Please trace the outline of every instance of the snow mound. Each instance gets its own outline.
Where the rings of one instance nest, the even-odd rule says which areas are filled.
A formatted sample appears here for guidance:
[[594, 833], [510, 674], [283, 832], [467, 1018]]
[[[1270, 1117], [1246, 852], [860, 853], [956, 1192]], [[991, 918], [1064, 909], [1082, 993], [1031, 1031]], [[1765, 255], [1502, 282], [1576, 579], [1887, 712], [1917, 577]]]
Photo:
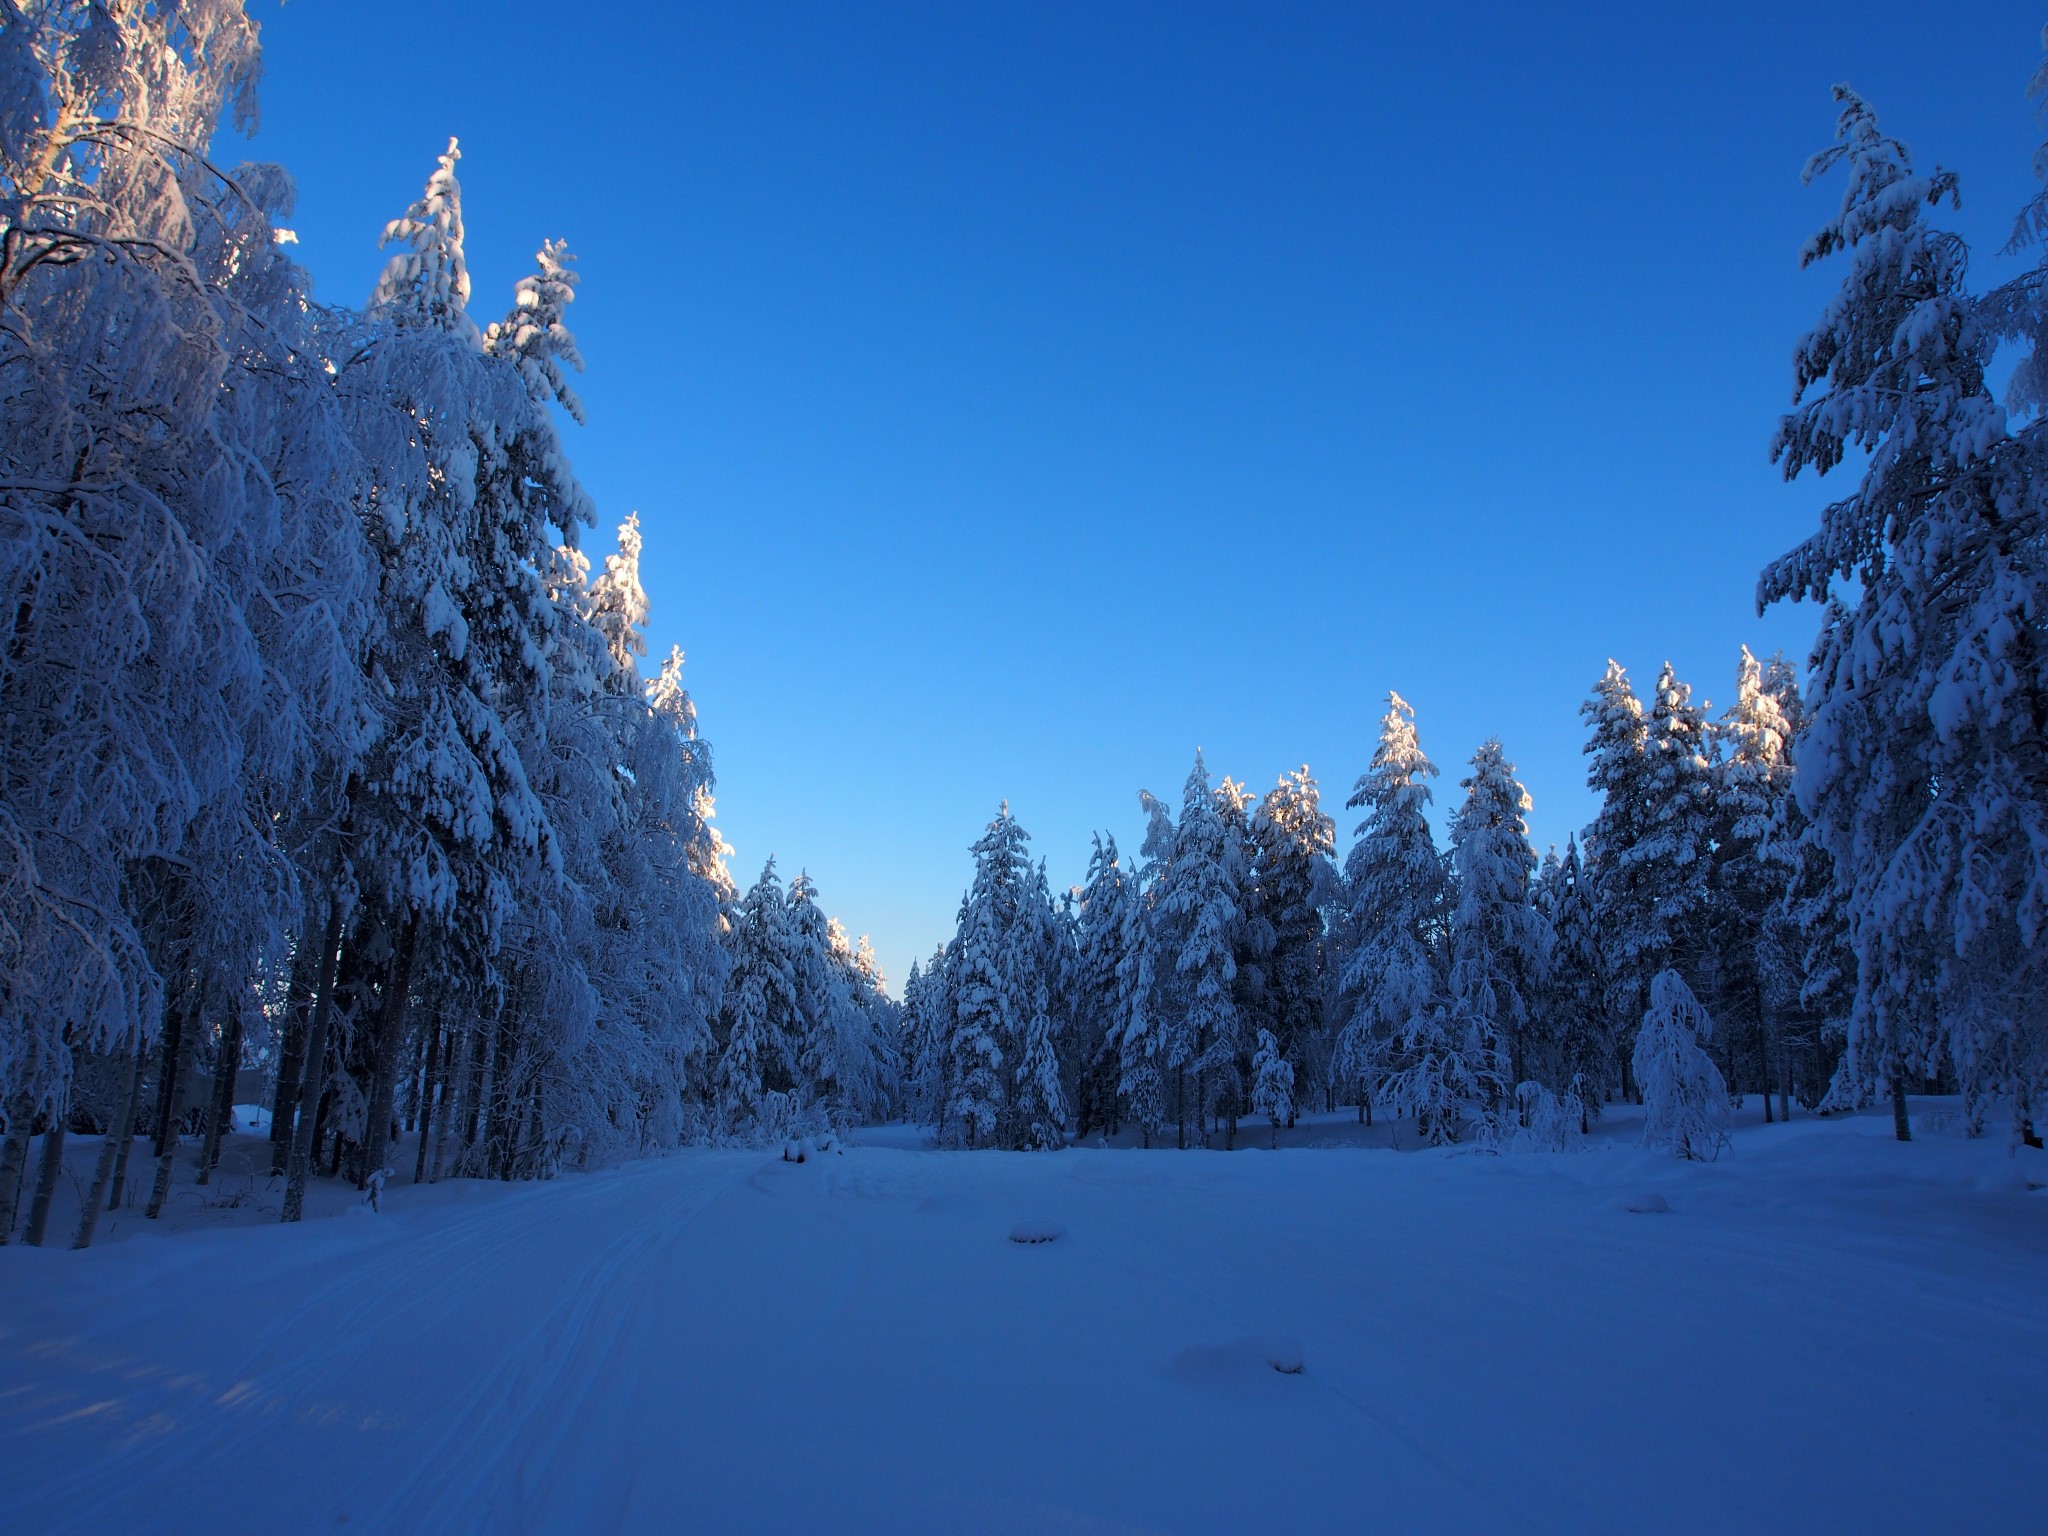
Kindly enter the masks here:
[[1187, 1385], [1205, 1389], [1240, 1390], [1270, 1379], [1272, 1375], [1299, 1376], [1305, 1372], [1305, 1358], [1298, 1340], [1280, 1335], [1254, 1335], [1220, 1343], [1189, 1346], [1177, 1352], [1168, 1363], [1168, 1374]]
[[1671, 1208], [1665, 1197], [1660, 1193], [1652, 1191], [1637, 1194], [1624, 1198], [1619, 1206], [1623, 1211], [1641, 1214], [1661, 1214], [1670, 1213]]
[[836, 1137], [828, 1134], [787, 1139], [782, 1150], [782, 1162], [804, 1163], [813, 1158], [829, 1153], [843, 1153], [843, 1146]]
[[1028, 1220], [1015, 1223], [1009, 1235], [1010, 1241], [1017, 1244], [1034, 1245], [1054, 1242], [1065, 1235], [1065, 1228], [1057, 1222], [1046, 1220]]

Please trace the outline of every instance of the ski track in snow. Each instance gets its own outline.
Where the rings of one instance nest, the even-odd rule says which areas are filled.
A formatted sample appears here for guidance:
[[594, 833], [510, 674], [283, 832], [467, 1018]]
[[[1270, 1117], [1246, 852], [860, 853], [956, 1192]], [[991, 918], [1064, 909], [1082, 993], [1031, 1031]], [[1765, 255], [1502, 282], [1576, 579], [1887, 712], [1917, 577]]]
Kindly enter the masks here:
[[[2037, 1526], [2048, 1469], [2047, 1191], [2041, 1154], [1935, 1139], [1896, 1148], [1870, 1121], [1745, 1131], [1722, 1164], [1689, 1168], [1625, 1147], [1570, 1158], [1355, 1151], [954, 1154], [859, 1146], [797, 1165], [754, 1151], [695, 1151], [546, 1185], [396, 1188], [382, 1216], [140, 1237], [91, 1252], [0, 1250], [0, 1465], [0, 1529], [42, 1532], [867, 1532], [1236, 1532], [1279, 1518], [1301, 1531], [2007, 1531]], [[1622, 1205], [1654, 1191], [1671, 1213], [1630, 1215]], [[1282, 1375], [1269, 1360], [1294, 1342], [1306, 1371]], [[1040, 1244], [1010, 1241], [1019, 1226], [1058, 1233]]]

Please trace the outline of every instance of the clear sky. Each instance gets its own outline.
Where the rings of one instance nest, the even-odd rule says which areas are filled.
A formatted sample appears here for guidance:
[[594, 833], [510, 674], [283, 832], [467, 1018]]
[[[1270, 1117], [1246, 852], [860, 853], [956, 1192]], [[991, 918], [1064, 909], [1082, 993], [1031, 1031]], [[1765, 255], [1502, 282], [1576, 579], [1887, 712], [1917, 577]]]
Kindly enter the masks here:
[[1784, 487], [1766, 455], [1797, 340], [1837, 281], [1837, 266], [1798, 270], [1798, 247], [1838, 202], [1839, 185], [1801, 188], [1799, 166], [1833, 134], [1832, 82], [1851, 80], [1922, 160], [1958, 169], [1980, 275], [1993, 273], [2041, 135], [2025, 96], [2043, 13], [2010, 0], [1705, 5], [794, 5], [256, 0], [268, 58], [257, 156], [297, 174], [301, 252], [326, 298], [360, 303], [380, 268], [376, 232], [415, 195], [449, 134], [459, 134], [476, 313], [494, 318], [543, 237], [567, 237], [586, 277], [575, 311], [590, 420], [569, 442], [606, 525], [641, 510], [655, 654], [679, 643], [719, 769], [719, 818], [745, 885], [771, 851], [877, 947], [893, 984], [950, 929], [975, 835], [1007, 796], [1060, 887], [1080, 880], [1094, 828], [1136, 851], [1141, 786], [1176, 802], [1194, 752], [1257, 789], [1306, 761], [1337, 813], [1371, 754], [1386, 689], [1408, 696], [1450, 802], [1473, 748], [1498, 733], [1533, 794], [1539, 846], [1589, 818], [1577, 706], [1612, 654], [1646, 687], [1665, 658], [1719, 707], [1742, 643], [1804, 655], [1813, 613], [1753, 614], [1756, 571], [1805, 532], [1831, 484]]

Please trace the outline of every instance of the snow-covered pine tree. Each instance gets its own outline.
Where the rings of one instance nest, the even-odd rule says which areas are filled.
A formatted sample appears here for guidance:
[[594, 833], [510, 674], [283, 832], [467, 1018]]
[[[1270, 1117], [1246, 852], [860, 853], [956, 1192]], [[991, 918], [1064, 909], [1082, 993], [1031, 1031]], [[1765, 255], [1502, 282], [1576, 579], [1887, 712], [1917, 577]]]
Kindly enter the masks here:
[[1497, 739], [1488, 739], [1473, 756], [1471, 775], [1461, 782], [1467, 794], [1452, 822], [1451, 861], [1456, 880], [1449, 938], [1448, 992], [1467, 1060], [1466, 1073], [1477, 1088], [1484, 1113], [1494, 1117], [1513, 1110], [1513, 1088], [1525, 1079], [1537, 1045], [1538, 1001], [1547, 979], [1552, 938], [1541, 912], [1530, 901], [1530, 885], [1537, 861], [1527, 836], [1525, 816], [1532, 803]]
[[1118, 1053], [1118, 1092], [1127, 1114], [1141, 1129], [1144, 1145], [1149, 1148], [1162, 1130], [1166, 1115], [1164, 1034], [1158, 1008], [1156, 941], [1153, 919], [1154, 892], [1140, 874], [1124, 900], [1121, 951], [1117, 967], [1115, 1034]]
[[1295, 1111], [1293, 1092], [1295, 1073], [1276, 1038], [1270, 1030], [1260, 1028], [1253, 1063], [1252, 1113], [1268, 1115], [1271, 1125], [1271, 1146], [1277, 1150], [1277, 1132], [1283, 1122], [1292, 1123]]
[[1342, 889], [1334, 861], [1335, 823], [1320, 807], [1319, 789], [1305, 764], [1299, 771], [1283, 775], [1261, 800], [1252, 820], [1255, 854], [1252, 887], [1258, 917], [1272, 934], [1264, 964], [1267, 1017], [1284, 1056], [1298, 1067], [1310, 1092], [1326, 1081], [1333, 1049], [1326, 1006], [1325, 911], [1341, 905]]
[[865, 1028], [833, 951], [844, 943], [843, 933], [835, 937], [832, 922], [819, 904], [816, 886], [806, 871], [788, 885], [786, 912], [797, 999], [795, 1088], [802, 1107], [818, 1106], [831, 1124], [844, 1125], [852, 1119], [872, 1071], [869, 1052], [858, 1038]]
[[1645, 728], [1645, 823], [1640, 839], [1617, 860], [1638, 873], [1638, 894], [1650, 900], [1650, 953], [1680, 972], [1698, 973], [1709, 960], [1707, 934], [1710, 862], [1716, 806], [1713, 729], [1703, 707], [1693, 704], [1690, 691], [1667, 661], [1660, 670]]
[[921, 969], [915, 964], [904, 989], [903, 1005], [906, 1113], [915, 1122], [931, 1126], [941, 1142], [946, 1138], [946, 1113], [950, 1098], [950, 1042], [956, 1013], [946, 979], [950, 960], [947, 946], [941, 944]]
[[1223, 843], [1222, 863], [1235, 915], [1228, 934], [1235, 972], [1230, 994], [1235, 1015], [1235, 1053], [1212, 1095], [1217, 1115], [1223, 1122], [1226, 1149], [1234, 1149], [1238, 1120], [1249, 1111], [1252, 1063], [1257, 1030], [1271, 1023], [1273, 998], [1268, 967], [1275, 940], [1274, 929], [1257, 902], [1257, 846], [1252, 827], [1255, 801], [1244, 785], [1226, 775], [1215, 788], [1214, 797]]
[[[1965, 289], [1966, 243], [1927, 222], [1927, 209], [1956, 198], [1952, 173], [1916, 174], [1904, 145], [1881, 132], [1874, 110], [1844, 85], [1835, 143], [1807, 163], [1808, 180], [1842, 169], [1848, 179], [1839, 213], [1807, 244], [1804, 262], [1845, 255], [1844, 286], [1796, 350], [1794, 408], [1782, 421], [1773, 450], [1788, 476], [1834, 470], [1853, 447], [1864, 460], [1857, 485], [1825, 510], [1817, 533], [1762, 573], [1758, 602], [1830, 597], [1815, 654], [1810, 719], [1795, 749], [1800, 804], [1841, 877], [1858, 981], [1837, 1092], [1852, 1098], [1888, 1086], [1903, 1139], [1905, 1079], [1952, 1065], [1972, 1102], [2007, 1097], [2020, 1136], [2048, 1077], [2042, 918], [2048, 904], [2048, 688], [2042, 680], [2043, 514], [2038, 423], [2015, 436], [1984, 378], [1997, 334], [2038, 335], [2043, 312], [2038, 274], [2009, 286], [1985, 309]], [[2016, 404], [2039, 407], [2039, 360], [2016, 377]]]
[[1661, 963], [1662, 951], [1649, 868], [1630, 855], [1650, 834], [1652, 819], [1647, 731], [1642, 706], [1623, 668], [1613, 659], [1580, 710], [1592, 733], [1583, 750], [1589, 757], [1587, 784], [1601, 799], [1600, 810], [1585, 831], [1582, 850], [1592, 892], [1597, 896], [1596, 925], [1600, 940], [1609, 1028], [1619, 1052], [1618, 1075], [1627, 1091], [1629, 1050], [1637, 1021], [1647, 1001], [1647, 981]]
[[[1239, 916], [1224, 830], [1200, 750], [1185, 785], [1181, 815], [1175, 827], [1172, 861], [1164, 881], [1160, 910], [1171, 936], [1171, 955], [1183, 1012], [1167, 1021], [1165, 1065], [1175, 1072], [1179, 1146], [1187, 1147], [1187, 1111], [1195, 1110], [1204, 1142], [1213, 1097], [1224, 1093], [1241, 1103], [1242, 1087], [1235, 1079], [1241, 1020], [1232, 995], [1236, 969], [1232, 940]], [[1196, 1075], [1192, 1100], [1185, 1076]]]
[[1727, 1141], [1729, 1102], [1726, 1081], [1702, 1045], [1712, 1037], [1712, 1020], [1676, 971], [1667, 969], [1652, 978], [1649, 1001], [1632, 1052], [1633, 1071], [1644, 1100], [1646, 1145], [1666, 1147], [1680, 1159], [1714, 1160]]
[[1576, 839], [1572, 838], [1552, 877], [1544, 883], [1538, 904], [1545, 914], [1553, 935], [1549, 984], [1545, 991], [1546, 1041], [1552, 1065], [1547, 1077], [1558, 1086], [1560, 1100], [1576, 1102], [1580, 1110], [1580, 1131], [1585, 1134], [1618, 1080], [1599, 921], [1600, 904], [1593, 888], [1593, 871], [1582, 862]]
[[1783, 904], [1786, 869], [1762, 854], [1791, 786], [1790, 744], [1794, 723], [1785, 717], [1780, 694], [1766, 687], [1764, 667], [1745, 646], [1740, 652], [1735, 700], [1719, 726], [1723, 748], [1715, 773], [1716, 803], [1708, 905], [1716, 1018], [1725, 1037], [1733, 1086], [1753, 1083], [1763, 1094], [1767, 1122], [1772, 1116], [1771, 1094], [1781, 1055], [1768, 976], [1769, 952], [1764, 940], [1769, 914]]
[[1022, 988], [1037, 978], [1022, 976], [1018, 932], [1023, 925], [1031, 870], [1023, 848], [1029, 837], [1004, 804], [972, 848], [976, 868], [949, 958], [956, 1018], [949, 1047], [952, 1094], [946, 1116], [965, 1146], [990, 1145], [1010, 1123], [1011, 1095], [1023, 1040], [1035, 998]]
[[1067, 1112], [1056, 1047], [1056, 1029], [1050, 1006], [1050, 986], [1042, 973], [1033, 984], [1031, 1011], [1024, 1032], [1021, 1058], [1015, 1087], [1016, 1145], [1028, 1150], [1054, 1150], [1064, 1147]]
[[1114, 837], [1097, 833], [1077, 908], [1077, 963], [1073, 1023], [1077, 1053], [1082, 1063], [1081, 1088], [1076, 1101], [1077, 1133], [1083, 1140], [1094, 1129], [1114, 1130], [1120, 1122], [1118, 1085], [1123, 1025], [1119, 972], [1126, 953], [1127, 907], [1136, 893], [1119, 859]]
[[[1346, 862], [1339, 1005], [1344, 1016], [1334, 1068], [1343, 1081], [1356, 1085], [1363, 1120], [1371, 1094], [1381, 1085], [1402, 1104], [1431, 1116], [1425, 1134], [1448, 1139], [1458, 1134], [1457, 1111], [1444, 1112], [1441, 1063], [1450, 1047], [1430, 1041], [1444, 1029], [1446, 934], [1450, 895], [1448, 873], [1425, 814], [1431, 798], [1429, 780], [1439, 772], [1420, 748], [1413, 708], [1399, 694], [1390, 692], [1374, 758], [1346, 804], [1366, 812]], [[1419, 1077], [1411, 1070], [1428, 1062]]]
[[728, 1134], [750, 1131], [773, 1134], [782, 1128], [772, 1106], [786, 1101], [796, 1082], [795, 1059], [801, 1014], [786, 899], [771, 856], [758, 879], [734, 908], [728, 940], [731, 963], [719, 1025], [719, 1052], [712, 1084], [719, 1125]]

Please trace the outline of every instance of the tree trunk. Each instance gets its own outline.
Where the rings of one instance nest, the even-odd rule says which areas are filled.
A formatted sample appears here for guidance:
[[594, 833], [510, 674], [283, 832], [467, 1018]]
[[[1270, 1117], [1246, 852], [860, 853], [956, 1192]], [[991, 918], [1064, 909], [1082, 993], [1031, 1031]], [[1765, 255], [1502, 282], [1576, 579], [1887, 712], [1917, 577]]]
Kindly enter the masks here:
[[295, 1111], [301, 1091], [306, 1046], [320, 967], [320, 941], [327, 925], [320, 901], [308, 901], [300, 943], [294, 958], [288, 996], [288, 1006], [272, 1106], [272, 1175], [283, 1175], [288, 1171]]
[[239, 1010], [234, 1010], [222, 1028], [222, 1036], [216, 1068], [214, 1091], [210, 1107], [198, 1181], [202, 1185], [209, 1184], [212, 1171], [218, 1164], [223, 1134], [231, 1124], [243, 1034]]
[[444, 1050], [453, 1051], [459, 1043], [460, 1052], [451, 1060], [444, 1056], [442, 1072], [444, 1083], [439, 1125], [434, 1134], [434, 1148], [430, 1167], [432, 1181], [437, 1182], [446, 1174], [449, 1129], [466, 1094], [473, 1048], [473, 1031], [465, 1024], [451, 1027], [451, 1037]]
[[1890, 1089], [1895, 1137], [1899, 1142], [1911, 1142], [1911, 1135], [1903, 1073], [1895, 1069], [1891, 1075]]
[[464, 1129], [460, 1152], [467, 1153], [479, 1148], [490, 1089], [488, 1074], [493, 1053], [482, 1036], [486, 1025], [480, 1020], [473, 1020], [466, 1031], [468, 1061]]
[[30, 1246], [42, 1246], [45, 1240], [48, 1222], [56, 1188], [62, 1169], [63, 1151], [66, 1139], [67, 1108], [55, 1115], [45, 1136], [34, 1194], [23, 1241]]
[[1176, 1067], [1176, 1088], [1177, 1150], [1187, 1150], [1186, 1120], [1185, 1067]]
[[517, 1133], [515, 1122], [516, 1098], [511, 1080], [514, 1051], [514, 1025], [509, 1010], [501, 1010], [495, 1025], [495, 1037], [487, 1089], [488, 1105], [482, 1133], [485, 1148], [484, 1167], [491, 1178], [508, 1178], [512, 1143]]
[[417, 1117], [418, 1145], [414, 1178], [414, 1184], [424, 1183], [428, 1162], [435, 1108], [434, 1098], [440, 1067], [439, 1063], [441, 1030], [439, 1018], [431, 1020], [425, 1031], [425, 1058]]
[[343, 914], [340, 900], [330, 900], [315, 979], [316, 1001], [306, 1045], [303, 1084], [297, 1098], [281, 1221], [289, 1223], [302, 1220], [305, 1187], [310, 1168], [316, 1122], [326, 1079], [326, 1056], [333, 1009], [333, 995]]
[[365, 1117], [362, 1179], [359, 1187], [366, 1187], [370, 1176], [385, 1169], [391, 1140], [398, 1069], [415, 951], [417, 919], [408, 914], [398, 939], [383, 998], [372, 1066], [371, 1088]]
[[186, 1028], [186, 1007], [180, 1002], [166, 1007], [164, 1032], [159, 1043], [159, 1053], [162, 1064], [153, 1134], [153, 1154], [160, 1158], [164, 1153], [167, 1142], [175, 1139], [174, 1122], [178, 1111], [173, 1102], [182, 1091], [183, 1083], [172, 1069], [174, 1060], [182, 1049]]
[[125, 1159], [133, 1137], [133, 1128], [139, 1102], [143, 1047], [138, 1030], [136, 1049], [128, 1054], [127, 1076], [108, 1126], [90, 1187], [83, 1202], [72, 1246], [75, 1251], [91, 1245], [101, 1211], [113, 1207], [108, 1195], [110, 1185], [114, 1185], [117, 1166], [125, 1172]]
[[[24, 1240], [30, 1246], [42, 1246], [45, 1241], [55, 1192], [63, 1170], [63, 1153], [67, 1135], [71, 1095], [67, 1082], [52, 1114], [50, 1126], [45, 1136], [37, 1180]], [[75, 1061], [70, 1079], [75, 1083]]]
[[8, 1130], [0, 1148], [0, 1246], [11, 1240], [19, 1204], [19, 1197], [27, 1162], [31, 1128], [35, 1107], [33, 1085], [40, 1063], [39, 1041], [32, 1040], [22, 1071], [22, 1087], [8, 1106]]
[[142, 1096], [143, 1066], [147, 1059], [147, 1045], [138, 1039], [125, 1121], [113, 1170], [112, 1184], [107, 1194], [105, 1210], [111, 1211], [119, 1208], [124, 1198], [127, 1173], [133, 1149]]
[[182, 1118], [185, 1080], [190, 1068], [191, 1049], [198, 1031], [196, 1018], [179, 1020], [175, 1052], [166, 1057], [165, 1068], [169, 1081], [163, 1100], [164, 1110], [164, 1133], [158, 1144], [157, 1165], [151, 1195], [144, 1214], [148, 1220], [158, 1219], [168, 1195], [173, 1175], [178, 1141], [178, 1122]]

